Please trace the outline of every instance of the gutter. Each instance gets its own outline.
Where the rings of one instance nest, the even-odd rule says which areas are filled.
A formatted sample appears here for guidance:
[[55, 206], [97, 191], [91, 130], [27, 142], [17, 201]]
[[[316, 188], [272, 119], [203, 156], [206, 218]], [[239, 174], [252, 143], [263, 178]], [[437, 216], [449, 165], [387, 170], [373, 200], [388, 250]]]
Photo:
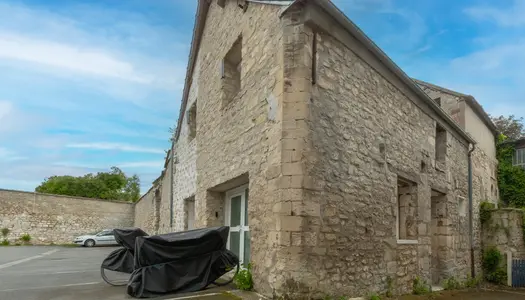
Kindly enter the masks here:
[[[468, 153], [468, 186], [469, 208], [469, 235], [470, 249], [471, 271], [471, 278], [475, 278], [475, 265], [474, 252], [473, 229], [473, 193], [472, 158], [472, 153], [475, 149], [475, 144], [471, 144], [472, 146]], [[470, 144], [469, 147], [470, 149]]]

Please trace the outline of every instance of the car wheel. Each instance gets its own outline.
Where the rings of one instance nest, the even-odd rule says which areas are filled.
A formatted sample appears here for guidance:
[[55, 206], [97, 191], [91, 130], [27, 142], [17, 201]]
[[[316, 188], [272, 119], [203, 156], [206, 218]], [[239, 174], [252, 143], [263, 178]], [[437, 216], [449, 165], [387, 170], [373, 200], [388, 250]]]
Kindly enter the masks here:
[[95, 241], [91, 239], [90, 239], [86, 241], [85, 240], [84, 246], [88, 247], [92, 247], [95, 246]]

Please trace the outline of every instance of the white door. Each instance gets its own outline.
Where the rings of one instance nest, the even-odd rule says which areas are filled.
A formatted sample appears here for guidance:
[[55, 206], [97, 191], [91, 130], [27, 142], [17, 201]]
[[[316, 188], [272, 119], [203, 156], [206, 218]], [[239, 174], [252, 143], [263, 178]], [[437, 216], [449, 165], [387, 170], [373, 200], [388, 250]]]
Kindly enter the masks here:
[[245, 185], [230, 191], [226, 193], [226, 206], [225, 225], [230, 226], [230, 232], [227, 247], [239, 257], [241, 264], [247, 265], [250, 261], [250, 234], [248, 222], [248, 185]]

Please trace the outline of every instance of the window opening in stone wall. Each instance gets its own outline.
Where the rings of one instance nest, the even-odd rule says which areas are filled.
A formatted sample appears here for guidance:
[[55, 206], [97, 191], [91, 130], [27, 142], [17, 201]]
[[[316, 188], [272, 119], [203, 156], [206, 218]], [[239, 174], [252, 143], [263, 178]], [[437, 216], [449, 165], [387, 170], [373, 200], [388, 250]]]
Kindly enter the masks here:
[[466, 217], [467, 215], [467, 202], [465, 197], [459, 196], [458, 197], [458, 213], [460, 217]]
[[515, 150], [515, 154], [513, 157], [513, 165], [518, 166], [525, 168], [525, 148], [520, 148], [522, 149], [517, 149]]
[[437, 104], [441, 107], [441, 98], [439, 97], [435, 98], [434, 100], [436, 103]]
[[441, 126], [438, 124], [436, 124], [436, 128], [435, 147], [435, 158], [437, 162], [443, 162], [445, 161], [447, 146], [447, 139], [446, 141], [447, 134], [446, 130]]
[[240, 36], [235, 42], [232, 47], [228, 52], [223, 60], [222, 65], [222, 79], [223, 101], [223, 106], [227, 104], [234, 99], [235, 96], [239, 93], [241, 86], [241, 77], [242, 55], [242, 36]]
[[[447, 208], [447, 195], [437, 191], [433, 190], [431, 192], [431, 226], [430, 230], [431, 236], [431, 268], [432, 272], [431, 274], [432, 284], [439, 284], [445, 279], [447, 274], [445, 273], [447, 260], [447, 250], [448, 240], [452, 238], [449, 224], [451, 223], [449, 219]], [[461, 201], [461, 197], [457, 199]]]
[[407, 241], [417, 241], [417, 185], [413, 182], [404, 179], [398, 178], [397, 187], [397, 236], [398, 240]]
[[195, 218], [195, 198], [191, 197], [184, 200], [185, 224], [185, 230], [191, 230], [195, 228], [194, 226]]
[[196, 136], [197, 118], [197, 102], [195, 102], [191, 107], [188, 112], [188, 138], [191, 142]]

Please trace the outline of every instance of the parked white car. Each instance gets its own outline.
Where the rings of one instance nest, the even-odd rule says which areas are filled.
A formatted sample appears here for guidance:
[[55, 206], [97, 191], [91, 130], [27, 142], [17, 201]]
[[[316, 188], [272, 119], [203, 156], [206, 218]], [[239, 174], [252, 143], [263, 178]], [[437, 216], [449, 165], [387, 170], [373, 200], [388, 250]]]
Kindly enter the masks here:
[[105, 229], [95, 234], [78, 236], [74, 240], [74, 244], [81, 245], [87, 247], [91, 247], [103, 245], [119, 245], [116, 241], [114, 236], [113, 229]]

